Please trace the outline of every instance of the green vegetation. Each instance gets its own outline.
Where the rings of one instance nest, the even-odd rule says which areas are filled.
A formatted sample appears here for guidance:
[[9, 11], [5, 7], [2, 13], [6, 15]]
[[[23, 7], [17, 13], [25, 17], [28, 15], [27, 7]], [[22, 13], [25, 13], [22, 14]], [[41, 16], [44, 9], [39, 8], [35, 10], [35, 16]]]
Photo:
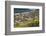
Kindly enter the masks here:
[[15, 27], [35, 27], [39, 26], [39, 20], [37, 19], [33, 20], [32, 18], [32, 20], [24, 21], [19, 23], [15, 23]]

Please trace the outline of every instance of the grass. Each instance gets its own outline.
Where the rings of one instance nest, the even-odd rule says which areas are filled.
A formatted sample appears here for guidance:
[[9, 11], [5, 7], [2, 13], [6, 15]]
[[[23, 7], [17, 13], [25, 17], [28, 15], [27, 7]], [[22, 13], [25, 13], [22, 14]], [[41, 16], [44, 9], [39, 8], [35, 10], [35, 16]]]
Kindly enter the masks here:
[[35, 27], [39, 26], [39, 20], [38, 19], [32, 20], [34, 19], [26, 21], [25, 21], [18, 23], [14, 24], [14, 27], [18, 28], [21, 27]]

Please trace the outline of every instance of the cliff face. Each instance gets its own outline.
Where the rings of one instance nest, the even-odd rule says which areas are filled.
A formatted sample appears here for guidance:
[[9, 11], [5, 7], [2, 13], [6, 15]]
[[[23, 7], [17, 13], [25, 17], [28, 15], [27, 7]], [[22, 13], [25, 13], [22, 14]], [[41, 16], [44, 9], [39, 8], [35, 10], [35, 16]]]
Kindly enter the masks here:
[[15, 9], [17, 10], [21, 10], [16, 12], [18, 13], [16, 13], [14, 14], [15, 18], [15, 19], [19, 21], [20, 20], [31, 19], [36, 17], [36, 15], [39, 19], [39, 10], [37, 9], [30, 11], [28, 11], [20, 13], [20, 11], [22, 10], [29, 10], [27, 9]]

